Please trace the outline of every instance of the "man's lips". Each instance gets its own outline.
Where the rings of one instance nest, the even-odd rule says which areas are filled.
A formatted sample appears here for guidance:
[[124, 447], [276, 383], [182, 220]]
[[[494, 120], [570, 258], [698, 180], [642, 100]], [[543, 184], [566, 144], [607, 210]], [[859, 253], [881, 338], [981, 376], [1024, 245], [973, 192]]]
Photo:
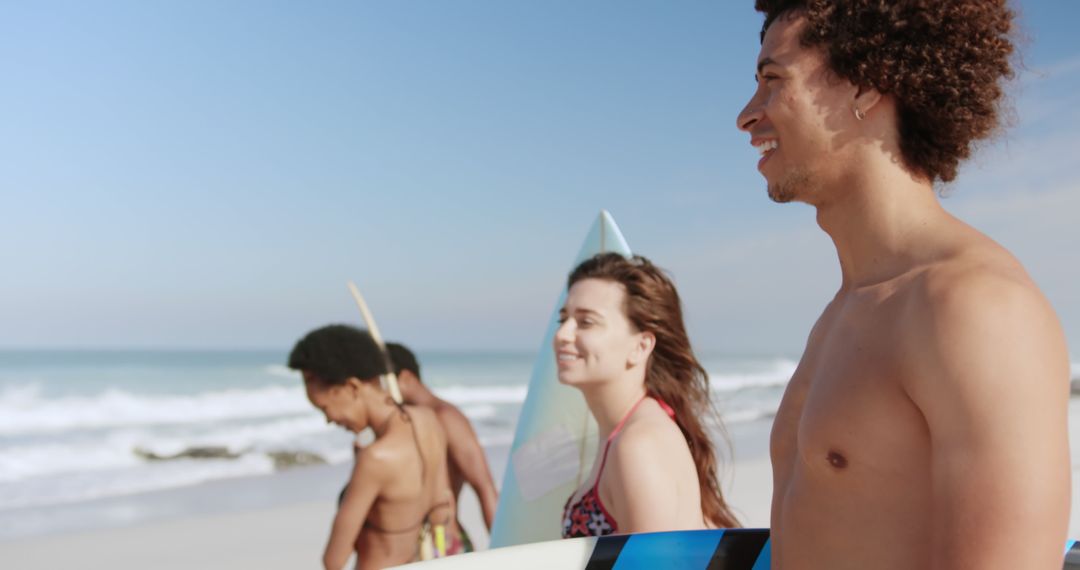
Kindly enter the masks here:
[[761, 158], [758, 163], [758, 169], [760, 170], [764, 164], [773, 153], [779, 147], [778, 139], [771, 137], [754, 137], [750, 140], [752, 145], [758, 151]]
[[761, 156], [765, 156], [769, 152], [778, 148], [778, 140], [774, 137], [753, 137], [751, 140], [751, 145], [758, 151]]

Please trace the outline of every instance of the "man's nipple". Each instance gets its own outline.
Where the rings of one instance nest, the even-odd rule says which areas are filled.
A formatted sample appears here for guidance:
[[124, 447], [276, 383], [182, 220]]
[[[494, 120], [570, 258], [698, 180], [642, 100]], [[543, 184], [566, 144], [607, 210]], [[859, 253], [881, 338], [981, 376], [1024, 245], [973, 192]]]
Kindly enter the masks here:
[[826, 459], [831, 466], [837, 469], [843, 469], [847, 467], [849, 461], [841, 454], [831, 449], [827, 455]]

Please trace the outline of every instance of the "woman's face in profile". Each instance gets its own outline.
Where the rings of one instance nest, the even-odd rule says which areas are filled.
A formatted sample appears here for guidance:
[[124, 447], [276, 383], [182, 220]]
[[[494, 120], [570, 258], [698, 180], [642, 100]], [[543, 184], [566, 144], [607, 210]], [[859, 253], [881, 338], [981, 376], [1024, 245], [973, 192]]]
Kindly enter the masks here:
[[352, 432], [359, 432], [366, 427], [356, 416], [356, 412], [359, 408], [359, 394], [349, 382], [338, 385], [328, 384], [313, 373], [304, 370], [303, 375], [307, 397], [312, 404], [323, 413], [328, 423], [332, 423]]
[[625, 290], [622, 284], [610, 280], [594, 279], [584, 279], [574, 284], [568, 292], [565, 305], [560, 311], [560, 325], [554, 337], [554, 346], [559, 382], [570, 385], [578, 385], [604, 381], [620, 377], [627, 369], [630, 356], [640, 337], [624, 313]]

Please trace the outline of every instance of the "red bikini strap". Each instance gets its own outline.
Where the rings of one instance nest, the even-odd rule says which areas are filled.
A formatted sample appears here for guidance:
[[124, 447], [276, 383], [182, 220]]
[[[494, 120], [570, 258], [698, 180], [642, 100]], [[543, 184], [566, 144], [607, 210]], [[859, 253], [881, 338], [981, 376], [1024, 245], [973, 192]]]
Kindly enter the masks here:
[[607, 439], [609, 444], [620, 432], [626, 422], [633, 414], [636, 410], [649, 396], [645, 395], [633, 406], [623, 416]]
[[[621, 430], [625, 423], [634, 412], [649, 396], [645, 395], [633, 406], [628, 411], [618, 423], [612, 432], [608, 437], [606, 441], [603, 455], [601, 465], [596, 478], [594, 482], [593, 489], [597, 487], [605, 466], [611, 443]], [[665, 404], [661, 404], [667, 410], [671, 409]]]
[[675, 420], [675, 411], [671, 406], [661, 399], [653, 395], [653, 398], [661, 408], [671, 419]]

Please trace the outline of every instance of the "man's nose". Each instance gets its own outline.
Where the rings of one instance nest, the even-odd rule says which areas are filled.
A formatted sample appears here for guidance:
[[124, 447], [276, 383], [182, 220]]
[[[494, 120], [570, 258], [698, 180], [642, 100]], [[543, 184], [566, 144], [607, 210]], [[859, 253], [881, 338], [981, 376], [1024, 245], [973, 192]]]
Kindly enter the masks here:
[[737, 128], [748, 133], [756, 123], [760, 120], [762, 115], [761, 110], [761, 106], [757, 96], [755, 95], [740, 112], [737, 117]]

